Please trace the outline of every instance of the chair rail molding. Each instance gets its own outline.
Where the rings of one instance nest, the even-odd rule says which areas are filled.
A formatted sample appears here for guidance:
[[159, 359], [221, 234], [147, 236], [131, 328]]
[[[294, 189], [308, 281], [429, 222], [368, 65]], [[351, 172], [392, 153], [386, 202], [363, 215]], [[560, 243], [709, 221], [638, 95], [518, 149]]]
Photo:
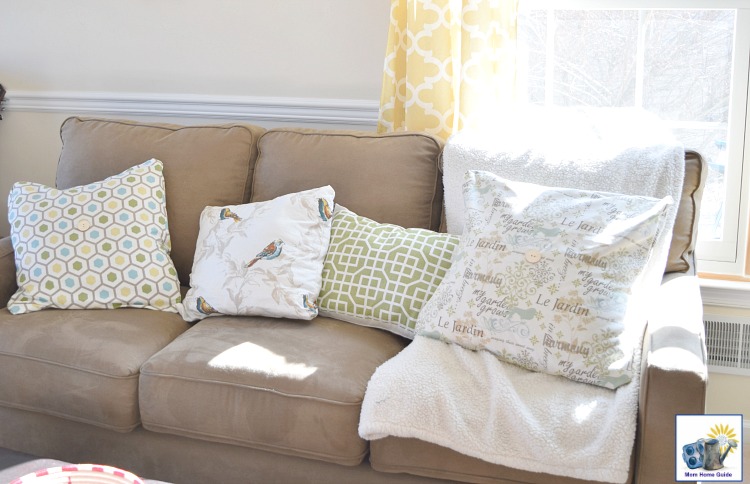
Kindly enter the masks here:
[[335, 124], [373, 127], [377, 125], [379, 105], [378, 101], [316, 98], [225, 96], [148, 93], [45, 91], [7, 91], [4, 111], [10, 112], [14, 111], [103, 115], [204, 118], [217, 118], [250, 121], [265, 121], [299, 123]]

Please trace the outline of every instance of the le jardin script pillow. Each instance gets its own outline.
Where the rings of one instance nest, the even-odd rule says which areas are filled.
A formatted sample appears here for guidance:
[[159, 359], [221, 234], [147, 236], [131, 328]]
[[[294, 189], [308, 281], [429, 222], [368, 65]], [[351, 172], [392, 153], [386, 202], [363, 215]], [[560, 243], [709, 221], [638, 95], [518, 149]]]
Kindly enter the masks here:
[[356, 214], [338, 205], [334, 214], [330, 245], [323, 269], [323, 283], [320, 296], [320, 314], [356, 324], [380, 328], [408, 338], [414, 339], [417, 317], [421, 309], [437, 288], [448, 270], [453, 252], [458, 243], [457, 236], [416, 228], [406, 229], [396, 225], [382, 224]]
[[320, 291], [323, 263], [329, 244], [335, 192], [331, 186], [319, 188], [282, 196], [269, 201], [221, 207], [206, 207], [201, 214], [199, 233], [190, 281], [191, 286], [179, 310], [186, 321], [198, 320], [214, 315], [251, 315], [310, 320], [318, 315], [317, 299]]
[[49, 308], [72, 309], [90, 309], [137, 307], [175, 312], [180, 299], [179, 283], [170, 255], [170, 237], [168, 229], [162, 161], [153, 159], [102, 181], [64, 190], [27, 182], [14, 184], [9, 196], [9, 219], [16, 263], [18, 291], [11, 297], [7, 307], [11, 313], [18, 314]]
[[490, 351], [502, 360], [536, 371], [559, 375], [574, 380], [610, 388], [621, 386], [631, 380], [633, 349], [640, 334], [625, 329], [624, 322], [631, 308], [629, 302], [652, 251], [663, 215], [671, 200], [542, 186], [505, 180], [488, 172], [468, 171], [463, 189], [465, 205], [465, 227], [450, 270], [436, 293], [419, 315], [420, 334], [474, 349]]

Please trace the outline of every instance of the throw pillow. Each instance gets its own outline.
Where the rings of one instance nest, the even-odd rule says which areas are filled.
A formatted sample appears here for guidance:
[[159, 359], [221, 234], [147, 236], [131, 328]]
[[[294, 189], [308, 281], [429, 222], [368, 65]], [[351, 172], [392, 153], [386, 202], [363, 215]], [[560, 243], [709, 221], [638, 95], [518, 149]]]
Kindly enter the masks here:
[[211, 315], [252, 315], [312, 320], [318, 314], [317, 299], [320, 291], [323, 262], [329, 245], [332, 213], [335, 191], [329, 186], [282, 196], [269, 201], [221, 207], [206, 207], [201, 214], [199, 233], [190, 281], [190, 288], [179, 310], [186, 321], [199, 320]]
[[16, 183], [9, 194], [9, 219], [16, 264], [18, 290], [8, 302], [8, 310], [14, 315], [48, 308], [81, 309], [137, 307], [175, 312], [180, 299], [179, 284], [170, 255], [170, 238], [167, 221], [162, 161], [152, 159], [120, 174], [88, 185], [61, 190], [34, 183]]
[[356, 214], [338, 205], [334, 214], [330, 245], [323, 269], [323, 282], [320, 299], [320, 314], [356, 324], [384, 329], [410, 339], [414, 338], [417, 317], [422, 307], [435, 291], [448, 270], [453, 252], [458, 242], [457, 236], [416, 228], [406, 229], [396, 225], [382, 224]]
[[615, 388], [628, 382], [630, 378], [634, 339], [643, 336], [636, 331], [627, 331], [623, 323], [628, 312], [632, 310], [631, 297], [651, 253], [662, 217], [672, 200], [561, 188], [554, 188], [506, 180], [487, 172], [468, 171], [463, 189], [465, 205], [465, 228], [448, 274], [434, 296], [419, 315], [419, 333], [470, 348], [490, 351], [501, 359], [523, 367], [609, 388]]

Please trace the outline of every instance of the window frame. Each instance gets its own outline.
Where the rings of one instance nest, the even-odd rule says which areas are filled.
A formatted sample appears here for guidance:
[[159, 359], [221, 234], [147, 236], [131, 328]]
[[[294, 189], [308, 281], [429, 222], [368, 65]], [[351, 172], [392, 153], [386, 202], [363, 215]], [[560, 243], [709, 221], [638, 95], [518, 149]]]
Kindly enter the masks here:
[[[750, 130], [750, 7], [747, 0], [519, 0], [519, 10], [534, 9], [574, 10], [581, 9], [599, 10], [622, 9], [736, 9], [735, 40], [730, 104], [727, 158], [727, 169], [725, 176], [727, 195], [724, 215], [725, 219], [723, 239], [719, 241], [699, 241], [696, 248], [699, 272], [724, 275], [736, 278], [750, 275], [750, 247], [748, 243], [750, 208], [748, 188], [750, 183]], [[672, 127], [680, 127], [685, 123], [675, 122]]]

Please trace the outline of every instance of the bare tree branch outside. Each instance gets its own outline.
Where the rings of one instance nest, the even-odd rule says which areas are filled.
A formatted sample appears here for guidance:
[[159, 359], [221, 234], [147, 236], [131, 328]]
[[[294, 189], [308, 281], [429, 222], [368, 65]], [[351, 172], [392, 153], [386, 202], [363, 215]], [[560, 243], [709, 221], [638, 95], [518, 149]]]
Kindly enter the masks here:
[[529, 102], [542, 105], [616, 107], [643, 107], [672, 123], [675, 134], [686, 147], [700, 152], [709, 162], [710, 172], [703, 202], [699, 235], [703, 239], [721, 238], [724, 220], [726, 154], [733, 52], [736, 12], [728, 10], [530, 10], [519, 18], [519, 41], [527, 68], [522, 84]]

